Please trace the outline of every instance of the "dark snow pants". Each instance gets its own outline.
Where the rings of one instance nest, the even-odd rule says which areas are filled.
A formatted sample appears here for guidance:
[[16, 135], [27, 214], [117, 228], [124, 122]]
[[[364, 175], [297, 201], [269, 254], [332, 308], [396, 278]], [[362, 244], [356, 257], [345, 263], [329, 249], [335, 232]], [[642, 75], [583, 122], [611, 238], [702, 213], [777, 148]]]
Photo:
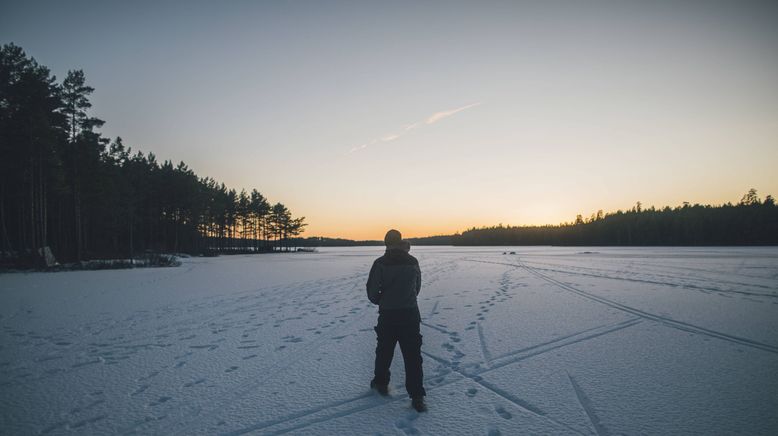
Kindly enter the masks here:
[[380, 385], [388, 385], [390, 378], [390, 367], [393, 357], [395, 346], [399, 342], [404, 361], [406, 377], [405, 384], [407, 392], [411, 398], [425, 396], [426, 394], [423, 384], [422, 358], [421, 354], [422, 336], [420, 332], [420, 323], [418, 319], [411, 322], [397, 323], [390, 319], [382, 319], [384, 316], [379, 316], [378, 325], [374, 328], [377, 334], [377, 341], [375, 365], [374, 382]]

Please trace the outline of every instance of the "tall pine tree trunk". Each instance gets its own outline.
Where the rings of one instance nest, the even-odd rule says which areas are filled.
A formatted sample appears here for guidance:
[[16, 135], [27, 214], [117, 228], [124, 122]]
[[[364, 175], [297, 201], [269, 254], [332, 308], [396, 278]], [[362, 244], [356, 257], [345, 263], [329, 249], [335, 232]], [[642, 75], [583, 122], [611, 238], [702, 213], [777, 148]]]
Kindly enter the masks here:
[[37, 220], [38, 209], [35, 188], [36, 183], [35, 170], [34, 157], [30, 156], [29, 175], [29, 208], [30, 239], [31, 243], [29, 248], [32, 249], [34, 254], [40, 245], [40, 241], [39, 228]]
[[74, 221], [75, 237], [76, 259], [79, 263], [82, 259], [82, 248], [83, 250], [82, 242], [81, 213], [80, 200], [80, 196], [77, 188], [74, 186], [73, 194], [74, 202]]
[[133, 218], [132, 220], [133, 215], [134, 214], [130, 213], [128, 221], [129, 221], [129, 253], [130, 259], [133, 259], [134, 255], [133, 234]]
[[12, 249], [10, 241], [8, 236], [7, 229], [6, 221], [5, 202], [5, 183], [0, 186], [0, 239], [2, 246], [2, 251], [11, 251]]

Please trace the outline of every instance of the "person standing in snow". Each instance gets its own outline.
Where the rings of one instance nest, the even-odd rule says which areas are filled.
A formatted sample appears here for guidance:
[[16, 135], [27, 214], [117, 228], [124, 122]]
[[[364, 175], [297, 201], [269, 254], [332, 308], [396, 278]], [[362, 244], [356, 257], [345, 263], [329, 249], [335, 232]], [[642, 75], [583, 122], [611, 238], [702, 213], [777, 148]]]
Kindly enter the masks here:
[[399, 342], [405, 365], [406, 378], [405, 387], [412, 400], [412, 407], [419, 412], [425, 412], [427, 408], [424, 399], [426, 392], [423, 386], [422, 358], [421, 354], [422, 336], [420, 332], [420, 314], [416, 300], [421, 287], [421, 273], [417, 259], [408, 253], [411, 244], [403, 240], [400, 232], [393, 229], [387, 232], [385, 237], [386, 253], [373, 263], [366, 286], [369, 301], [379, 306], [378, 322], [376, 327], [377, 341], [374, 377], [369, 385], [382, 395], [388, 395], [388, 385], [390, 378], [390, 367], [396, 344]]

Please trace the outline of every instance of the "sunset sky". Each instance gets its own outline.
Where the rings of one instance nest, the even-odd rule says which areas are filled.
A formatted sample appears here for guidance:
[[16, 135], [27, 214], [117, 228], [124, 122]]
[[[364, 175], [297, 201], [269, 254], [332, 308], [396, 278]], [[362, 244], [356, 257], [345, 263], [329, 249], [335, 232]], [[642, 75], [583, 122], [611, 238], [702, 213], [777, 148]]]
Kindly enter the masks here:
[[778, 193], [778, 1], [712, 1], [350, 2], [0, 2], [0, 43], [14, 42], [61, 78], [70, 69], [83, 69], [93, 88], [93, 114], [108, 121], [101, 131], [108, 137], [121, 136], [134, 150], [153, 151], [159, 159], [184, 160], [199, 176], [210, 176], [234, 188], [256, 188], [274, 202], [279, 200], [310, 223], [305, 235], [379, 240], [389, 227], [399, 228], [406, 237], [451, 233], [477, 225], [558, 223], [603, 210], [627, 209], [640, 200], [645, 206], [735, 202], [752, 186], [762, 195]]

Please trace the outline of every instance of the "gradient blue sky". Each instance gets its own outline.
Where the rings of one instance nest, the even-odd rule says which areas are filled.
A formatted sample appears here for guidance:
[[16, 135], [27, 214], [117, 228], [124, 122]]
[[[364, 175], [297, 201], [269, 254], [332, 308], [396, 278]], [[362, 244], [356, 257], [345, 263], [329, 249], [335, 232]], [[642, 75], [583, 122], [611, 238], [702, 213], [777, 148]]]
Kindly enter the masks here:
[[15, 42], [61, 78], [68, 69], [84, 69], [94, 92], [94, 114], [108, 121], [101, 132], [110, 137], [120, 136], [135, 150], [152, 151], [161, 159], [184, 160], [201, 176], [209, 175], [235, 188], [255, 188], [309, 219], [308, 235], [380, 239], [387, 228], [396, 226], [408, 236], [448, 233], [479, 225], [556, 223], [573, 220], [576, 214], [630, 207], [638, 200], [645, 205], [736, 202], [749, 188], [778, 195], [778, 2], [658, 1], [404, 2], [35, 2], [2, 2], [0, 8], [0, 43]]

